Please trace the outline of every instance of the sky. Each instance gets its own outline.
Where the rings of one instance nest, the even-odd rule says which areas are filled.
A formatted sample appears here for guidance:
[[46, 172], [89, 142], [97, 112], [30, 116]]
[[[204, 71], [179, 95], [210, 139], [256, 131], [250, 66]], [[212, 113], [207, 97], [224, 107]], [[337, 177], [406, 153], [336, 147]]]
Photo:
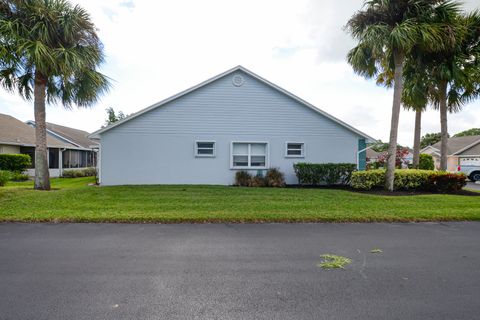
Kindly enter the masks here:
[[[363, 0], [202, 0], [164, 0], [160, 1], [142, 0], [76, 0], [77, 3], [89, 11], [104, 45], [106, 60], [100, 70], [112, 79], [112, 90], [91, 108], [67, 110], [58, 105], [47, 106], [47, 121], [93, 132], [102, 126], [106, 118], [105, 108], [111, 107], [126, 114], [138, 111], [240, 64], [241, 65], [373, 137], [388, 142], [393, 91], [377, 86], [373, 80], [367, 80], [354, 74], [345, 57], [356, 42], [342, 29], [348, 20], [362, 6]], [[33, 120], [33, 103], [0, 89], [0, 113], [9, 114], [23, 121]], [[449, 116], [449, 130], [451, 134], [474, 127], [480, 127], [480, 99], [466, 106], [460, 113]], [[414, 112], [401, 110], [399, 144], [412, 146], [413, 142]], [[430, 110], [423, 115], [422, 133], [440, 131], [438, 111]], [[471, 10], [480, 6], [476, 0], [464, 1], [465, 10]]]

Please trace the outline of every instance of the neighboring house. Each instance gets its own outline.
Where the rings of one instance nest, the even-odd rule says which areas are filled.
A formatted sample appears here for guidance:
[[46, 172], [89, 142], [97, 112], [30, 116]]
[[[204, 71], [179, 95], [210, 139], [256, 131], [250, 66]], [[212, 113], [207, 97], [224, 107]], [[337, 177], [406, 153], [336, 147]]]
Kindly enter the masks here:
[[366, 160], [367, 164], [376, 163], [383, 154], [383, 152], [378, 152], [372, 149], [373, 148], [368, 148], [366, 151]]
[[[63, 169], [75, 169], [96, 166], [96, 153], [94, 149], [98, 147], [98, 143], [87, 138], [88, 132], [53, 124], [47, 123], [47, 137], [48, 157], [50, 173], [51, 177], [57, 177], [61, 175]], [[32, 167], [28, 171], [28, 175], [34, 175], [35, 149], [35, 124], [32, 120], [25, 123], [9, 115], [0, 114], [0, 153], [8, 153], [13, 154], [18, 153], [31, 155], [32, 161]]]
[[90, 137], [100, 140], [99, 174], [101, 185], [141, 184], [233, 184], [235, 173], [240, 170], [247, 170], [254, 174], [263, 173], [269, 168], [279, 168], [285, 175], [287, 183], [297, 183], [292, 164], [300, 162], [324, 163], [329, 162], [358, 163], [362, 170], [365, 166], [365, 143], [374, 139], [242, 67], [238, 66], [174, 96], [155, 104], [109, 126], [92, 133]]
[[[367, 164], [372, 164], [377, 162], [380, 160], [385, 160], [387, 152], [387, 151], [382, 152], [378, 152], [372, 149], [373, 148], [368, 148], [366, 152], [366, 160]], [[406, 168], [413, 163], [413, 150], [407, 147], [408, 151], [403, 158], [403, 163], [402, 168]]]
[[[456, 171], [459, 165], [480, 165], [480, 136], [465, 136], [463, 137], [452, 137], [448, 139], [447, 152], [448, 157], [447, 162], [447, 171]], [[440, 169], [440, 151], [441, 141], [433, 145], [428, 146], [421, 150], [421, 153], [429, 154], [433, 157], [435, 164], [435, 168]]]

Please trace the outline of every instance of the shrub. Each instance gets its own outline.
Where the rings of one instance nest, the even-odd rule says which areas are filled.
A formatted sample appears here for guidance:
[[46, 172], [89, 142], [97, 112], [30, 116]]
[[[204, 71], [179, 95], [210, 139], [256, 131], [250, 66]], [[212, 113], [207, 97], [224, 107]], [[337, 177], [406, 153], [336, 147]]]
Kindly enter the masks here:
[[266, 179], [262, 175], [258, 174], [250, 178], [249, 185], [251, 187], [263, 187], [267, 186]]
[[[397, 190], [427, 190], [429, 187], [429, 177], [435, 172], [428, 170], [405, 169], [403, 170], [395, 170], [395, 174], [394, 189]], [[383, 179], [382, 186], [383, 186], [384, 181]]]
[[293, 165], [298, 180], [300, 184], [309, 185], [318, 185], [323, 184], [332, 185], [336, 184], [345, 185], [349, 183], [351, 178], [352, 173], [356, 170], [356, 165], [349, 163], [325, 163], [321, 164], [303, 163], [298, 163]]
[[280, 170], [276, 168], [273, 168], [268, 170], [265, 176], [265, 181], [267, 186], [272, 187], [284, 187], [285, 185], [284, 175]]
[[[455, 192], [461, 190], [466, 184], [466, 176], [462, 174], [453, 174], [446, 172], [438, 172], [430, 170], [414, 170], [405, 169], [401, 170], [396, 170], [395, 173], [394, 190], [420, 190], [438, 192]], [[385, 181], [385, 170], [372, 170], [370, 171], [360, 171], [352, 173], [351, 184], [352, 188], [364, 190], [369, 190], [375, 188], [383, 188]]]
[[364, 171], [357, 171], [353, 173], [351, 178], [350, 185], [355, 189], [365, 190], [369, 190], [373, 188], [381, 187], [385, 180], [385, 170], [379, 169], [374, 170]]
[[434, 161], [432, 156], [428, 154], [420, 154], [419, 157], [419, 169], [424, 170], [434, 170]]
[[11, 173], [8, 171], [4, 170], [0, 170], [0, 186], [4, 186], [10, 179], [11, 177]]
[[242, 171], [244, 170], [240, 171], [237, 171], [235, 175], [235, 185], [238, 186], [250, 186], [250, 181], [252, 178], [250, 174], [246, 171]]
[[92, 167], [88, 168], [86, 168], [82, 170], [83, 173], [85, 177], [92, 176], [96, 176], [97, 172], [96, 168]]
[[29, 155], [23, 154], [0, 154], [0, 170], [3, 170], [15, 172], [22, 172], [24, 171], [31, 166], [31, 158]]
[[65, 178], [76, 178], [81, 177], [96, 176], [96, 168], [84, 168], [86, 169], [70, 170], [64, 170], [62, 174], [62, 177]]
[[28, 174], [26, 174], [19, 172], [11, 172], [10, 180], [13, 181], [25, 181], [29, 179], [29, 178]]
[[467, 178], [465, 174], [461, 173], [436, 172], [435, 172], [429, 178], [429, 185], [432, 191], [443, 193], [450, 192], [457, 192], [461, 190], [466, 184], [466, 180]]

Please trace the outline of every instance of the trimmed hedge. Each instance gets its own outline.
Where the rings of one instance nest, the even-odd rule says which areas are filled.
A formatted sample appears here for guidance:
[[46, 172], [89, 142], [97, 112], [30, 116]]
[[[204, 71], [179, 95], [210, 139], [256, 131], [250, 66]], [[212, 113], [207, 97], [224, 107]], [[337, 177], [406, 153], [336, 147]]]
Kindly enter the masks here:
[[446, 192], [455, 192], [459, 191], [467, 184], [466, 179], [467, 178], [465, 174], [461, 173], [436, 172], [429, 177], [429, 182], [435, 191], [443, 193]]
[[[395, 170], [394, 190], [416, 190], [438, 192], [456, 192], [461, 190], [466, 184], [466, 176], [461, 173], [450, 173], [441, 171], [425, 170], [402, 169]], [[385, 170], [381, 169], [376, 170], [353, 172], [351, 180], [351, 185], [353, 189], [367, 190], [383, 188], [385, 183]]]
[[15, 172], [22, 172], [29, 168], [31, 165], [32, 161], [30, 156], [26, 154], [0, 154], [0, 170], [5, 170]]
[[86, 169], [68, 170], [64, 170], [62, 174], [62, 177], [65, 178], [74, 178], [83, 177], [96, 176], [96, 169], [94, 168], [84, 168]]
[[320, 184], [333, 185], [337, 184], [344, 185], [350, 184], [349, 183], [353, 172], [356, 171], [356, 164], [346, 163], [323, 163], [319, 164], [313, 163], [297, 163], [293, 165], [299, 184], [306, 185], [322, 185]]

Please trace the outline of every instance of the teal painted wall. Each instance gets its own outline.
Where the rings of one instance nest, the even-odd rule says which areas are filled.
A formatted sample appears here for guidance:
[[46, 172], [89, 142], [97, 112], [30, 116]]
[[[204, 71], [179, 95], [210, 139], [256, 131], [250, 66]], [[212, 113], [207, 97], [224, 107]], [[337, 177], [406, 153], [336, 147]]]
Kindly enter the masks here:
[[[365, 150], [361, 152], [360, 151], [358, 162], [359, 160], [359, 170], [364, 171], [362, 170], [366, 170], [366, 150]], [[358, 151], [362, 150], [366, 148], [366, 143], [365, 139], [359, 139], [358, 142]]]

